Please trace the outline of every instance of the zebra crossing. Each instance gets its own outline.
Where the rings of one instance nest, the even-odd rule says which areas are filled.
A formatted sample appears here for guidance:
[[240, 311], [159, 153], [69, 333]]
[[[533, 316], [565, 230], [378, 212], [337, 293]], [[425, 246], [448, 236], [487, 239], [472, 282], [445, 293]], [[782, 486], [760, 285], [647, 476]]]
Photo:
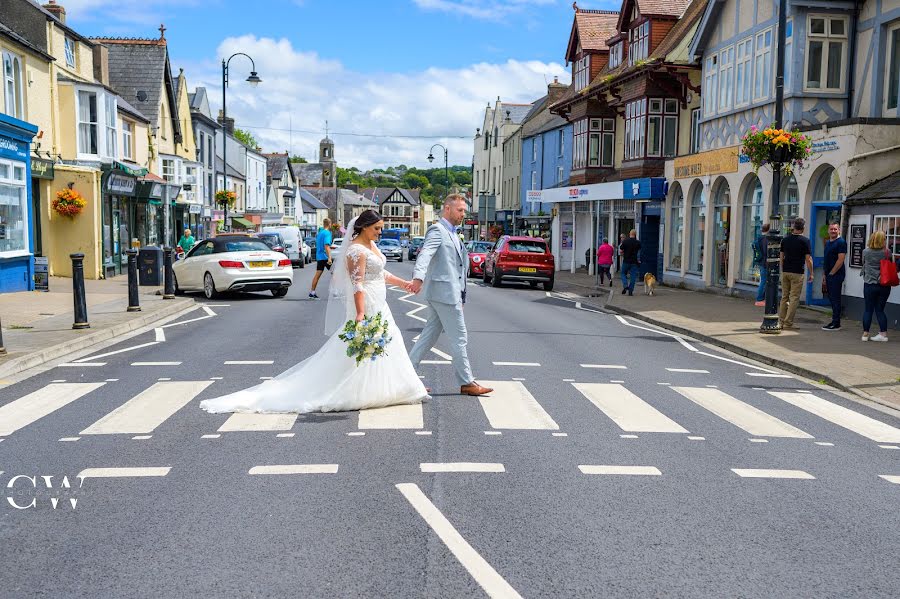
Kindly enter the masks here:
[[[475, 410], [475, 419], [484, 434], [500, 435], [504, 431], [544, 431], [560, 437], [567, 436], [573, 431], [563, 432], [558, 420], [572, 417], [572, 409], [561, 409], [557, 398], [566, 392], [582, 399], [609, 423], [606, 429], [618, 429], [621, 438], [636, 438], [651, 435], [684, 435], [690, 440], [706, 440], [696, 433], [710, 434], [708, 420], [700, 425], [676, 421], [668, 407], [680, 398], [753, 437], [751, 441], [762, 444], [769, 439], [814, 440], [813, 434], [745, 402], [714, 386], [693, 387], [675, 386], [660, 387], [660, 393], [667, 394], [661, 408], [658, 393], [652, 403], [640, 397], [624, 383], [561, 382], [562, 388], [542, 404], [523, 379], [484, 381], [495, 392], [474, 402], [461, 403], [457, 409]], [[156, 381], [76, 434], [58, 439], [69, 442], [97, 436], [133, 435], [131, 439], [148, 440], [165, 423], [185, 412], [215, 381], [167, 381]], [[114, 383], [105, 381], [79, 383], [55, 382], [0, 406], [0, 440], [7, 438]], [[807, 391], [795, 391], [765, 390], [765, 397], [781, 400], [785, 405], [817, 417], [823, 421], [880, 444], [882, 448], [890, 449], [900, 442], [900, 429]], [[363, 410], [350, 419], [357, 425], [349, 435], [364, 436], [367, 431], [413, 431], [417, 434], [430, 435], [432, 431], [425, 430], [428, 410], [436, 409], [433, 403], [393, 406]], [[290, 431], [305, 426], [296, 414], [229, 414], [223, 423], [217, 416], [209, 415], [209, 427], [196, 433], [206, 439], [220, 439], [223, 434], [241, 432], [270, 432], [286, 438], [293, 435]], [[815, 441], [817, 445], [834, 445], [824, 441]]]

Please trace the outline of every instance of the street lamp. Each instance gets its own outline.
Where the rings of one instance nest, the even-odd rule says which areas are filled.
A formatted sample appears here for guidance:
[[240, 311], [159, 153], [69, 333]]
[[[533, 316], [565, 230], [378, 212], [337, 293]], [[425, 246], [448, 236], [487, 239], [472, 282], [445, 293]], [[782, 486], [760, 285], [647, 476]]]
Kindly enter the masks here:
[[442, 144], [437, 143], [432, 146], [429, 152], [427, 159], [431, 164], [434, 161], [433, 150], [436, 146], [444, 150], [445, 171], [445, 178], [446, 182], [445, 195], [444, 200], [449, 193], [449, 180], [448, 157], [448, 153], [446, 148]]
[[[255, 87], [262, 81], [259, 77], [255, 69], [255, 63], [249, 55], [239, 52], [230, 56], [227, 60], [223, 58], [222, 65], [222, 89], [223, 145], [223, 187], [226, 192], [227, 190], [227, 136], [228, 132], [226, 102], [226, 91], [228, 84], [228, 70], [231, 59], [237, 56], [243, 56], [249, 59], [251, 63], [251, 71], [249, 76], [246, 80], [251, 86]], [[227, 220], [228, 212], [228, 203], [223, 204], [224, 209], [223, 222], [223, 227], [228, 230]]]

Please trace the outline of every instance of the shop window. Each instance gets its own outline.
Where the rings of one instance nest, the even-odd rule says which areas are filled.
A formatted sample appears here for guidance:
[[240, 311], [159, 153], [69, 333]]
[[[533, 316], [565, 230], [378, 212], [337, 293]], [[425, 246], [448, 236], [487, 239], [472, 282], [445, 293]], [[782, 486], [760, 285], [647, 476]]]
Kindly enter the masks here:
[[763, 208], [763, 188], [758, 178], [754, 177], [753, 182], [749, 184], [743, 198], [742, 213], [742, 222], [740, 244], [740, 271], [737, 278], [744, 282], [759, 284], [759, 266], [753, 263], [753, 244], [760, 235], [764, 217]]
[[3, 86], [5, 100], [2, 105], [5, 106], [4, 113], [15, 118], [24, 120], [24, 109], [22, 77], [23, 63], [19, 56], [8, 52], [2, 52]]
[[7, 257], [23, 253], [28, 251], [28, 232], [27, 219], [28, 209], [26, 201], [26, 167], [25, 162], [5, 160], [0, 160], [0, 225], [4, 233], [0, 238], [0, 257]]
[[670, 212], [668, 267], [675, 270], [680, 270], [682, 265], [684, 221], [684, 196], [679, 186], [674, 193], [671, 203]]
[[690, 250], [689, 261], [687, 267], [687, 271], [698, 275], [703, 273], [704, 253], [704, 245], [706, 218], [706, 202], [705, 187], [702, 185], [696, 185], [691, 198], [690, 219], [689, 227], [690, 235]]
[[754, 90], [753, 99], [758, 100], [768, 98], [771, 88], [772, 58], [772, 28], [759, 33], [755, 37], [754, 80]]
[[894, 260], [900, 259], [900, 217], [896, 216], [874, 216], [874, 226], [873, 231], [884, 231], [886, 238], [886, 249], [890, 251]]
[[900, 111], [898, 107], [900, 96], [900, 23], [897, 23], [887, 30], [887, 59], [885, 62], [887, 71], [885, 79], [887, 92], [885, 96], [885, 116], [900, 116]]
[[818, 15], [809, 15], [808, 20], [805, 87], [810, 90], [839, 91], [843, 88], [843, 69], [848, 39], [848, 19], [844, 17], [834, 17]]
[[721, 180], [714, 193], [714, 229], [713, 234], [714, 252], [714, 275], [713, 284], [720, 286], [726, 286], [728, 282], [729, 250], [730, 243], [731, 223], [730, 189], [727, 181]]

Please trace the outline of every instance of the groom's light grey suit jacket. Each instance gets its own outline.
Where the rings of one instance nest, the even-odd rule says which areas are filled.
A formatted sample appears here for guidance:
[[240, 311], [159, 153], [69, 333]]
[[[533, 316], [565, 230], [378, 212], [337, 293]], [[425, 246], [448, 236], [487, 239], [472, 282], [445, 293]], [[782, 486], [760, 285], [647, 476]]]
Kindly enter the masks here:
[[416, 261], [413, 278], [423, 281], [421, 295], [425, 300], [455, 305], [461, 302], [466, 285], [466, 277], [468, 254], [458, 236], [448, 230], [446, 226], [439, 222], [429, 227]]

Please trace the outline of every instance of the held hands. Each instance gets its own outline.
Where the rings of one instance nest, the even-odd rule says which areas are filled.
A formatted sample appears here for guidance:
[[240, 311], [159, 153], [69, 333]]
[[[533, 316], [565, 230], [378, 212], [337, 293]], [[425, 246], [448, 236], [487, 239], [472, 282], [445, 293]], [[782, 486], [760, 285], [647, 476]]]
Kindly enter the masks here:
[[409, 292], [414, 294], [418, 294], [422, 287], [422, 281], [418, 279], [413, 279], [412, 281], [408, 282], [405, 288]]

